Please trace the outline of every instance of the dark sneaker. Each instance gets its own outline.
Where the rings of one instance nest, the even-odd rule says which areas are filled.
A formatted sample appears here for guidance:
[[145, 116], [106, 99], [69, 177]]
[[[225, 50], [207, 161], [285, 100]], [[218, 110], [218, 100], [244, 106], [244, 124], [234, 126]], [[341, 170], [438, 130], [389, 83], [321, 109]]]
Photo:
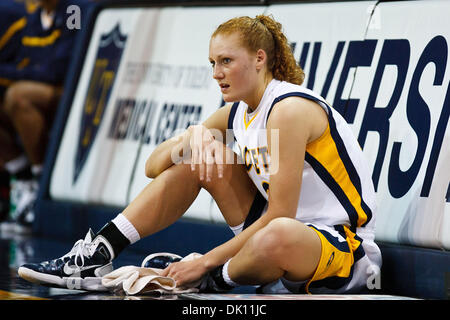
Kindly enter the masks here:
[[178, 262], [183, 258], [180, 256], [175, 254], [162, 252], [164, 253], [156, 253], [148, 255], [143, 261], [141, 265], [141, 267], [148, 268], [153, 268], [164, 269], [169, 265], [174, 262]]
[[101, 283], [102, 277], [113, 270], [112, 261], [113, 257], [113, 250], [110, 244], [103, 236], [99, 235], [95, 236], [90, 228], [84, 240], [78, 240], [69, 253], [57, 259], [40, 263], [30, 263], [22, 265], [18, 271], [19, 276], [28, 281], [46, 286], [73, 289], [96, 291], [104, 291], [108, 290]]

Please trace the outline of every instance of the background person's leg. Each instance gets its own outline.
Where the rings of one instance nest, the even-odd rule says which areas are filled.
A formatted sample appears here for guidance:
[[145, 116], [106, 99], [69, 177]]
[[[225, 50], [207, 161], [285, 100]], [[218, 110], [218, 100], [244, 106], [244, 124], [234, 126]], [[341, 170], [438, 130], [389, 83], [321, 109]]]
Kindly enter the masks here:
[[0, 144], [1, 148], [0, 159], [0, 168], [4, 169], [6, 163], [14, 159], [19, 157], [22, 153], [21, 149], [17, 142], [18, 137], [14, 127], [9, 118], [0, 105]]
[[3, 108], [9, 117], [15, 129], [21, 140], [26, 153], [30, 161], [34, 165], [39, 165], [43, 163], [47, 142], [52, 120], [55, 112], [60, 94], [60, 88], [48, 84], [30, 81], [19, 81], [10, 86], [5, 94], [4, 104]]

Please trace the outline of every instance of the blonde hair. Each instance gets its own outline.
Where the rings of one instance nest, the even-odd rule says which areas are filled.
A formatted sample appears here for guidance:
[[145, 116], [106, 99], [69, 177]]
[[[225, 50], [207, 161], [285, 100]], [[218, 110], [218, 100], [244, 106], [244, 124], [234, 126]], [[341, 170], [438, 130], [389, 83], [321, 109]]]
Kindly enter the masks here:
[[294, 57], [290, 46], [285, 35], [282, 31], [282, 25], [278, 22], [274, 20], [272, 16], [262, 15], [257, 15], [254, 19], [247, 16], [237, 17], [229, 20], [223, 23], [216, 29], [212, 35], [213, 37], [219, 34], [229, 34], [237, 32], [241, 35], [242, 44], [251, 52], [257, 52], [257, 50], [262, 49], [266, 52], [267, 58], [267, 66], [275, 79], [301, 85], [304, 79], [304, 73], [301, 67], [297, 63]]

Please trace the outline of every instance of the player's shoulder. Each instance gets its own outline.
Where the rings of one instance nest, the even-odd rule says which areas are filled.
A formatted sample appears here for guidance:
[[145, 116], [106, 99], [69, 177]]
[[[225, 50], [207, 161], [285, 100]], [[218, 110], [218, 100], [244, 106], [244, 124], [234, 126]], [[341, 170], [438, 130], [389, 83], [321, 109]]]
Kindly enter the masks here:
[[298, 96], [289, 96], [275, 103], [268, 118], [268, 123], [274, 124], [278, 124], [283, 125], [284, 123], [295, 122], [298, 124], [314, 121], [318, 117], [323, 117], [323, 108], [314, 101], [307, 98], [302, 97]]

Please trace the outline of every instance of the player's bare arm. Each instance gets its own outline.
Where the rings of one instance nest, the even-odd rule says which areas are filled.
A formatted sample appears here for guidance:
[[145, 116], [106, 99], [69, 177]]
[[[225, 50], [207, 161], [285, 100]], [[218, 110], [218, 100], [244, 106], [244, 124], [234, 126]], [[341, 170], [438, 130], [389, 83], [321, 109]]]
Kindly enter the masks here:
[[[162, 172], [174, 164], [173, 158], [184, 159], [183, 153], [190, 154], [191, 150], [191, 138], [193, 138], [193, 133], [197, 126], [191, 126], [180, 134], [161, 143], [152, 153], [146, 161], [145, 170], [146, 175], [151, 178], [155, 178]], [[227, 105], [221, 108], [220, 108], [210, 116], [200, 125], [206, 129], [216, 129], [224, 138], [226, 133], [228, 117], [231, 107], [231, 105]], [[200, 131], [198, 127], [196, 132]]]

